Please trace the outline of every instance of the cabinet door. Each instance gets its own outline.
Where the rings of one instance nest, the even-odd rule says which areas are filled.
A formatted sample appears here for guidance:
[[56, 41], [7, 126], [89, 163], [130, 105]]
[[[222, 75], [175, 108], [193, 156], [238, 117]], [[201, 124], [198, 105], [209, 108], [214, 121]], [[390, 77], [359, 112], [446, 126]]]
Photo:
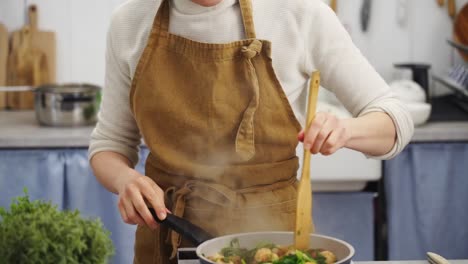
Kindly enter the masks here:
[[69, 150], [64, 153], [65, 159], [65, 186], [64, 184], [65, 194], [64, 198], [67, 209], [78, 209], [84, 216], [101, 219], [105, 227], [111, 232], [111, 235], [116, 251], [111, 263], [119, 263], [124, 264], [133, 262], [133, 255], [134, 239], [136, 227], [125, 223], [122, 220], [117, 206], [118, 196], [108, 191], [97, 181], [90, 168], [88, 161], [87, 150]]
[[12, 198], [23, 195], [23, 189], [27, 188], [29, 195], [32, 200], [39, 199], [50, 201], [57, 205], [59, 209], [64, 209], [64, 200], [63, 202], [64, 191], [63, 187], [65, 183], [63, 178], [64, 172], [64, 157], [60, 151], [56, 150], [0, 150], [0, 207], [9, 207]]
[[389, 246], [389, 259], [396, 260], [424, 259], [427, 251], [433, 251], [451, 259], [468, 259], [468, 144], [440, 144], [411, 144], [397, 158], [384, 164], [385, 186], [387, 198], [388, 232]]
[[[117, 206], [118, 196], [106, 190], [96, 179], [92, 172], [88, 162], [88, 154], [86, 149], [63, 150], [65, 163], [64, 170], [64, 183], [63, 187], [64, 191], [64, 206], [68, 209], [72, 210], [77, 209], [85, 216], [96, 218], [99, 217], [107, 229], [111, 231], [111, 235], [115, 248], [115, 254], [111, 262], [115, 264], [124, 264], [133, 263], [135, 234], [136, 226], [126, 224], [122, 220]], [[140, 173], [144, 174], [144, 164], [149, 151], [144, 147], [140, 153], [140, 161], [136, 168]]]
[[316, 233], [335, 237], [343, 240], [351, 244], [355, 249], [356, 253], [353, 259], [357, 261], [370, 261], [374, 259], [374, 217], [373, 202], [375, 195], [374, 193], [360, 192], [345, 192], [341, 193], [313, 193], [314, 200], [313, 211], [314, 221], [316, 228]]

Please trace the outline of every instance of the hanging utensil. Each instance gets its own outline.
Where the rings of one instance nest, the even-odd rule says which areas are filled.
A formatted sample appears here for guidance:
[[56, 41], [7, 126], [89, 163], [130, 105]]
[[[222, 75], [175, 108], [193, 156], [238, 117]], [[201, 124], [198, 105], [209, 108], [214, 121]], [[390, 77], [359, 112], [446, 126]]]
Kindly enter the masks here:
[[438, 5], [441, 7], [444, 5], [445, 5], [445, 0], [437, 0]]
[[448, 15], [449, 13], [450, 17], [455, 18], [456, 16], [456, 4], [455, 0], [448, 0]]
[[398, 0], [396, 14], [396, 19], [398, 24], [402, 27], [406, 26], [408, 19], [408, 1], [410, 0]]
[[[304, 149], [304, 155], [302, 173], [298, 189], [297, 200], [295, 234], [294, 232], [295, 246], [298, 249], [306, 249], [310, 247], [310, 233], [314, 231], [312, 215], [312, 194], [310, 176], [310, 166], [311, 154], [309, 150]], [[308, 99], [306, 127], [306, 133], [315, 116], [318, 94], [320, 83], [320, 73], [317, 71], [312, 74]]]
[[363, 3], [361, 8], [360, 15], [361, 28], [363, 32], [366, 32], [368, 29], [369, 22], [370, 18], [371, 6], [371, 0], [363, 0]]

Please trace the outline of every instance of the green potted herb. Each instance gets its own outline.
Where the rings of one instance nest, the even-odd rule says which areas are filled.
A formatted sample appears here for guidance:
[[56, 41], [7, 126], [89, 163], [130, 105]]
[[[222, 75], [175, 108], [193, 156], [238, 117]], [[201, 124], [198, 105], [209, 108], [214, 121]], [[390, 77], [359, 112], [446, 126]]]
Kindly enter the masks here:
[[30, 201], [29, 196], [25, 190], [25, 195], [17, 198], [13, 201], [9, 210], [0, 207], [0, 263], [28, 264], [33, 263], [37, 264], [44, 263], [66, 263], [95, 264], [106, 263], [115, 250], [110, 237], [110, 232], [104, 229], [100, 219], [92, 220], [82, 218], [77, 210], [73, 211], [60, 211], [49, 202], [39, 201]]

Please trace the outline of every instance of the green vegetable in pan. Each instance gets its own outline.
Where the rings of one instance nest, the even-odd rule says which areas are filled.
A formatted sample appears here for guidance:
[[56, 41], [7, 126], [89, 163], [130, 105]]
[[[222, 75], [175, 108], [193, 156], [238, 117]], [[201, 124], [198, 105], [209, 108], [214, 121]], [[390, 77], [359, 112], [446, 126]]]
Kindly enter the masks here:
[[332, 252], [320, 249], [311, 249], [304, 251], [296, 250], [292, 247], [279, 246], [272, 243], [259, 243], [255, 248], [251, 249], [242, 248], [239, 243], [238, 239], [233, 239], [228, 247], [223, 248], [218, 254], [207, 258], [219, 264], [331, 264], [337, 261], [336, 257]]

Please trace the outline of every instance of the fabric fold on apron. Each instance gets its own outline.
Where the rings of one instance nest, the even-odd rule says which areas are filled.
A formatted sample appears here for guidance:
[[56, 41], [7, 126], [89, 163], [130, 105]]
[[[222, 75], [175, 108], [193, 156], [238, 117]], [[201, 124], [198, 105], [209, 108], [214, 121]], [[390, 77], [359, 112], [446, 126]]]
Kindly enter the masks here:
[[251, 85], [250, 89], [252, 93], [252, 97], [248, 106], [243, 115], [243, 118], [237, 131], [236, 140], [236, 151], [239, 155], [242, 161], [249, 161], [255, 154], [255, 143], [254, 116], [259, 104], [259, 83], [256, 71], [252, 61], [252, 59], [260, 53], [262, 48], [262, 43], [258, 40], [253, 40], [250, 45], [242, 47], [242, 53], [246, 61], [247, 66], [246, 68], [247, 74], [246, 79], [250, 80]]

